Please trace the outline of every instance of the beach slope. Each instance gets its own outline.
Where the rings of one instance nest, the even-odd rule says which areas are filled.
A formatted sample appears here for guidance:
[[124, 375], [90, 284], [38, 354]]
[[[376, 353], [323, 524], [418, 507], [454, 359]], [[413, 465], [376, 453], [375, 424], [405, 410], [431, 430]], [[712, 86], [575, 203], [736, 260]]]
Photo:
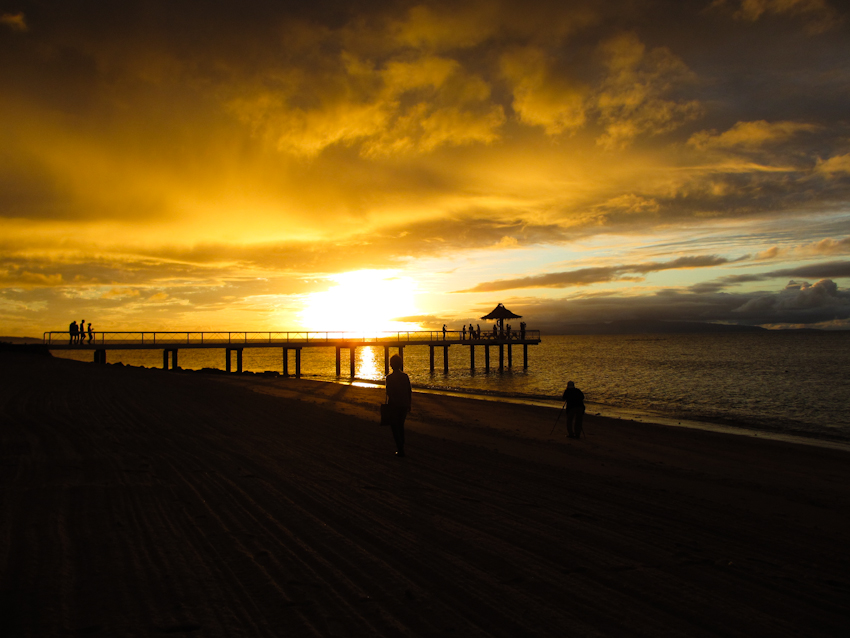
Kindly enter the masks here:
[[249, 376], [180, 373], [93, 364], [4, 352], [0, 356], [0, 610], [5, 636], [144, 636], [166, 634], [209, 636], [826, 636], [843, 635], [850, 617], [850, 466], [846, 452], [743, 437], [589, 417], [584, 440], [574, 441], [552, 432], [557, 410], [416, 393], [408, 428], [407, 458], [396, 459], [390, 433], [376, 424], [381, 389]]

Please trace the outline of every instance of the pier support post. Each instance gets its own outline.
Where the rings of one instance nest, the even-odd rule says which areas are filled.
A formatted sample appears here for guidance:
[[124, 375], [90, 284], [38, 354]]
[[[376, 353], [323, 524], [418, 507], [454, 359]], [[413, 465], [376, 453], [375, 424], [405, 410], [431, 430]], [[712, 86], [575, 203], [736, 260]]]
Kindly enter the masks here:
[[336, 355], [335, 359], [336, 363], [336, 376], [339, 377], [341, 376], [341, 347], [337, 345], [335, 349], [336, 351]]
[[295, 348], [295, 363], [296, 371], [295, 375], [297, 379], [301, 377], [301, 348]]
[[434, 347], [433, 345], [429, 345], [429, 354], [430, 372], [433, 373], [435, 369], [434, 358]]
[[226, 362], [225, 371], [228, 373], [232, 372], [231, 371], [231, 354], [232, 350], [230, 348], [226, 348], [225, 350], [226, 354]]
[[528, 367], [528, 344], [523, 344], [523, 366], [526, 370]]
[[288, 349], [283, 347], [282, 364], [282, 373], [284, 377], [288, 377]]
[[236, 348], [237, 358], [237, 373], [242, 373], [242, 353], [243, 349], [242, 348], [238, 348], [237, 350]]
[[[178, 366], [178, 353], [177, 349], [163, 349], [163, 369], [168, 371], [169, 367], [169, 352], [171, 355], [171, 369], [176, 370]], [[104, 352], [104, 362], [105, 360], [105, 350]]]
[[404, 367], [404, 346], [399, 345], [401, 346], [398, 347], [398, 352], [399, 356], [401, 359], [402, 367], [402, 371]]
[[94, 363], [105, 364], [106, 362], [106, 349], [96, 349], [94, 352]]
[[389, 350], [389, 346], [384, 345], [384, 370], [385, 376], [389, 374], [389, 357], [390, 359]]
[[448, 375], [449, 369], [449, 360], [448, 356], [449, 346], [443, 346], [443, 355], [444, 373]]
[[507, 345], [508, 361], [508, 368], [512, 368], [512, 344], [508, 343]]
[[485, 350], [485, 369], [488, 373], [489, 372], [490, 368], [490, 345], [486, 345], [484, 346]]
[[498, 347], [499, 349], [499, 369], [501, 372], [504, 368], [504, 344], [500, 343]]
[[355, 362], [356, 360], [355, 355], [356, 347], [352, 345], [350, 348], [350, 378], [355, 378]]
[[474, 345], [470, 345], [469, 350], [470, 348], [470, 370], [474, 372], [475, 366], [475, 354]]

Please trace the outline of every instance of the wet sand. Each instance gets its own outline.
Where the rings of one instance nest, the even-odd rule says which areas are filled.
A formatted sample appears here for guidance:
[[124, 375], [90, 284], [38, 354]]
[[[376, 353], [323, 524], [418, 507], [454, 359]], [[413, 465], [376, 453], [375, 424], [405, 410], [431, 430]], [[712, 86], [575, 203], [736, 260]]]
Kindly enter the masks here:
[[376, 425], [381, 389], [262, 377], [165, 372], [6, 353], [0, 355], [0, 496], [0, 615], [5, 636], [145, 636], [167, 634], [202, 636], [843, 636], [850, 613], [850, 454], [839, 450], [587, 416], [585, 439], [566, 440], [562, 421], [552, 436], [557, 409], [416, 393], [407, 429], [407, 458], [396, 459], [390, 431]]

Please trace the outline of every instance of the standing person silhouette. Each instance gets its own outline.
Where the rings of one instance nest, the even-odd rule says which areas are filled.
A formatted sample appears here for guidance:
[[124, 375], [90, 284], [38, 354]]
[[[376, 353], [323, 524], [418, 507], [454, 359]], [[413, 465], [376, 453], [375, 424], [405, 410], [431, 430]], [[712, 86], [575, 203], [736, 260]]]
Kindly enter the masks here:
[[79, 328], [79, 341], [78, 341], [80, 345], [84, 345], [83, 344], [85, 340], [85, 321], [84, 319], [80, 321]]
[[396, 456], [405, 457], [404, 446], [405, 441], [404, 424], [407, 414], [411, 411], [412, 397], [412, 390], [409, 376], [402, 371], [402, 358], [397, 354], [390, 357], [390, 364], [392, 371], [386, 378], [386, 390], [387, 402], [390, 407], [391, 419], [390, 426], [397, 449]]
[[444, 324], [442, 328], [443, 339], [445, 342], [446, 338], [447, 326]]
[[584, 394], [580, 389], [576, 388], [573, 381], [568, 381], [567, 386], [562, 397], [566, 405], [566, 419], [568, 434], [569, 438], [581, 438], [583, 417], [585, 411], [584, 398]]
[[88, 343], [91, 343], [93, 339], [94, 334], [92, 329], [92, 325], [89, 321], [87, 328], [88, 328]]
[[76, 321], [72, 321], [72, 322], [69, 326], [69, 332], [70, 338], [69, 345], [73, 345], [76, 341], [78, 336], [78, 327]]

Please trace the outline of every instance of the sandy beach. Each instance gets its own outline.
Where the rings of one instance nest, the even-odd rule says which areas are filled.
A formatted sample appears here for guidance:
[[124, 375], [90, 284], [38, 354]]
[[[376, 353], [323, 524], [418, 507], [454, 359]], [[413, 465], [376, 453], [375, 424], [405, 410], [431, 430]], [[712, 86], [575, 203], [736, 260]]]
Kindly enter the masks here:
[[248, 375], [208, 375], [90, 364], [35, 355], [0, 353], [0, 489], [0, 615], [5, 636], [525, 636], [844, 636], [850, 617], [850, 455], [845, 451], [589, 416], [583, 440], [566, 439], [563, 424], [551, 435], [557, 409], [416, 393], [407, 429], [407, 458], [396, 459], [390, 431], [377, 425], [382, 389]]

